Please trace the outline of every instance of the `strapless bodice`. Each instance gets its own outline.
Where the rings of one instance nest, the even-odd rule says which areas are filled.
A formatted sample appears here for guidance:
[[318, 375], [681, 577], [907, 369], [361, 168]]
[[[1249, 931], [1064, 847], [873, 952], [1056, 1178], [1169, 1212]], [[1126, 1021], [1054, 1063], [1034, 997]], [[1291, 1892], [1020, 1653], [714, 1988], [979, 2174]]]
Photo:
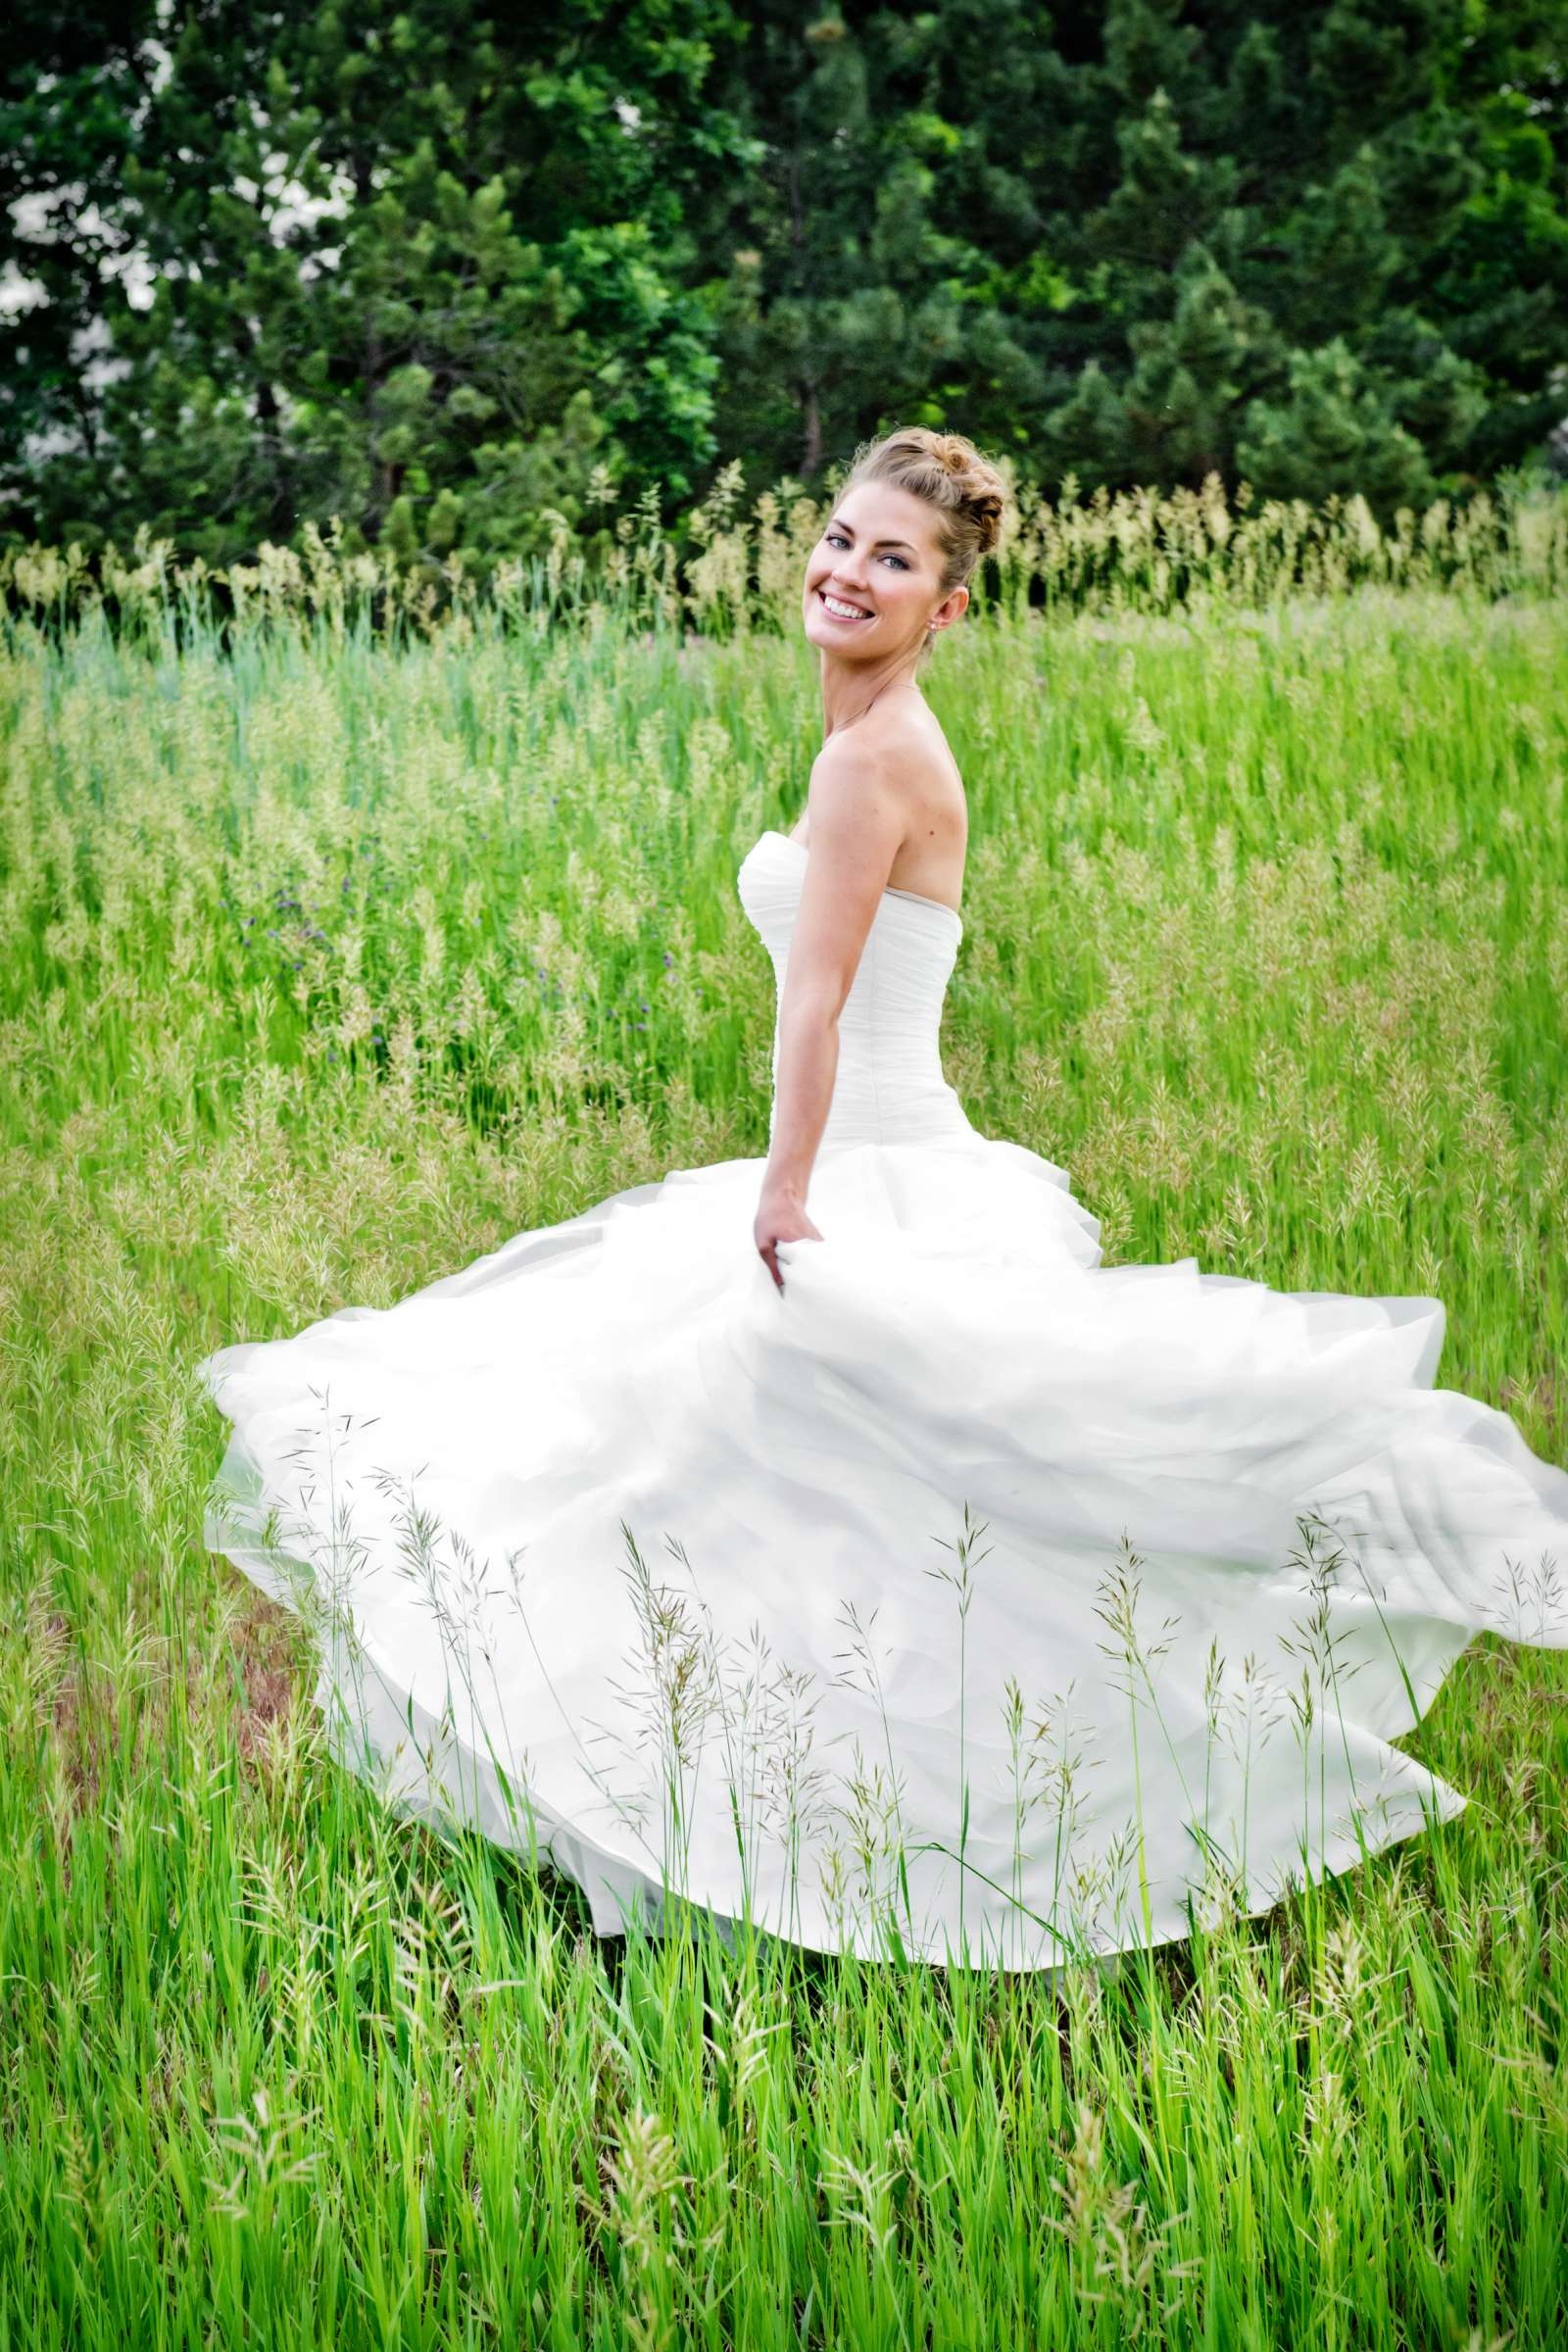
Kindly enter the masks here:
[[[883, 894], [839, 1021], [839, 1053], [833, 1099], [818, 1152], [849, 1144], [923, 1142], [975, 1134], [953, 1088], [943, 1078], [939, 1040], [941, 1013], [964, 926], [956, 910], [934, 899], [890, 887]], [[789, 836], [771, 829], [763, 833], [741, 863], [737, 879], [741, 903], [773, 960], [778, 1004], [782, 1003], [790, 947], [807, 866], [807, 850]], [[775, 1094], [769, 1116], [770, 1137], [776, 1112], [779, 1032], [776, 1008], [771, 1062]]]

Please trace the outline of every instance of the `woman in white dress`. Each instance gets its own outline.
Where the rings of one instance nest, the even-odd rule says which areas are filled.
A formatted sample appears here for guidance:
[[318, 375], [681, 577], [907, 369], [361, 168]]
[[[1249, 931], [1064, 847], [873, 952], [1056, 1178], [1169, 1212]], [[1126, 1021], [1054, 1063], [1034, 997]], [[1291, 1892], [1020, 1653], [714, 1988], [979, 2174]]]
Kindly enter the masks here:
[[941, 1072], [939, 1019], [958, 946], [967, 815], [959, 774], [915, 680], [925, 647], [960, 616], [1003, 512], [1003, 481], [967, 440], [911, 428], [863, 449], [806, 566], [802, 625], [820, 653], [825, 738], [793, 830], [765, 830], [740, 862], [738, 890], [778, 980], [769, 1151], [632, 1186], [382, 1310], [349, 1306], [288, 1339], [222, 1348], [200, 1370], [233, 1429], [210, 1506], [208, 1541], [311, 1623], [335, 1751], [401, 1808], [532, 1854], [577, 1881], [602, 1934], [693, 1907], [822, 1949], [1043, 1968], [1178, 1937], [1230, 1906], [1248, 1913], [1462, 1810], [1466, 1800], [1389, 1743], [1413, 1727], [1477, 1630], [1554, 1647], [1568, 1642], [1568, 1475], [1537, 1458], [1506, 1415], [1435, 1384], [1445, 1314], [1435, 1298], [1291, 1294], [1179, 1263], [1107, 1269], [1064, 1171], [1015, 1142], [979, 1135]]

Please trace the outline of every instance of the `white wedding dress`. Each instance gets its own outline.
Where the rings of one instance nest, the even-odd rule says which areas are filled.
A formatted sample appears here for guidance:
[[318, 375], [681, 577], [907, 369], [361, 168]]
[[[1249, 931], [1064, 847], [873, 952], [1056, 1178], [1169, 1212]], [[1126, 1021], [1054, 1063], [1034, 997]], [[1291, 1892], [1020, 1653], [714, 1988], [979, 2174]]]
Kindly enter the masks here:
[[[1244, 1913], [1462, 1810], [1466, 1800], [1389, 1743], [1412, 1728], [1478, 1629], [1551, 1647], [1568, 1644], [1568, 1474], [1539, 1460], [1504, 1414], [1434, 1384], [1445, 1319], [1438, 1300], [1287, 1294], [1180, 1263], [1107, 1269], [1063, 1171], [1022, 1146], [977, 1134], [941, 1071], [938, 1024], [963, 923], [941, 902], [889, 889], [841, 1017], [837, 1081], [808, 1198], [823, 1239], [780, 1246], [781, 1295], [753, 1244], [762, 1158], [675, 1170], [506, 1246], [385, 1310], [349, 1306], [288, 1339], [222, 1348], [200, 1371], [234, 1429], [210, 1506], [208, 1542], [313, 1625], [334, 1750], [399, 1808], [546, 1858], [581, 1885], [600, 1932], [620, 1931], [632, 1905], [665, 1928], [670, 1894], [814, 1947], [1043, 1967], [1180, 1936], [1232, 1901]], [[793, 837], [766, 831], [740, 865], [739, 894], [783, 981], [807, 857]]]

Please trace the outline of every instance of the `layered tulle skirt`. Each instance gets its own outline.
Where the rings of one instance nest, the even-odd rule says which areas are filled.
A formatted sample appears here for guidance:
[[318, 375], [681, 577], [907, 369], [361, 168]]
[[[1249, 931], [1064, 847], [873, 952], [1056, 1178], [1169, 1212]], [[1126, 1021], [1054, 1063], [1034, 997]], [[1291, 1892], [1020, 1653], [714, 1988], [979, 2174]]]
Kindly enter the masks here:
[[1534, 1456], [1507, 1416], [1435, 1384], [1445, 1316], [1438, 1300], [1287, 1294], [1180, 1263], [1108, 1269], [1062, 1171], [1020, 1146], [977, 1137], [841, 1147], [818, 1156], [808, 1202], [823, 1239], [781, 1246], [782, 1296], [754, 1248], [760, 1158], [676, 1171], [535, 1231], [385, 1310], [350, 1306], [288, 1339], [222, 1348], [200, 1371], [233, 1430], [210, 1504], [208, 1542], [309, 1622], [334, 1750], [403, 1811], [467, 1826], [576, 1880], [600, 1932], [667, 1924], [671, 1899], [820, 1948], [1041, 1967], [1180, 1936], [1232, 1904], [1248, 1913], [1462, 1810], [1465, 1799], [1390, 1743], [1412, 1728], [1476, 1631], [1560, 1647], [1568, 1641], [1568, 1475]]

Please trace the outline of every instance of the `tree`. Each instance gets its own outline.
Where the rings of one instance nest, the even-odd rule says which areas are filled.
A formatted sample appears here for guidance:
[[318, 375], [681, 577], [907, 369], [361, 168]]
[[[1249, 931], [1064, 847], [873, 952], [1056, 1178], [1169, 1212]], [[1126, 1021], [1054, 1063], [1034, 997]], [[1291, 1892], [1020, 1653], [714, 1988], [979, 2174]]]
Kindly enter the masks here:
[[722, 358], [721, 442], [810, 479], [896, 417], [945, 422], [1010, 450], [1040, 478], [1164, 488], [1255, 467], [1259, 492], [1294, 496], [1338, 448], [1358, 454], [1374, 505], [1461, 488], [1539, 450], [1567, 400], [1568, 316], [1561, 271], [1568, 224], [1560, 70], [1564, 0], [1458, 14], [1444, 0], [1189, 7], [1180, 0], [1112, 0], [1104, 7], [956, 0], [932, 11], [846, 3], [812, 21], [772, 4], [751, 12], [751, 42], [732, 59], [724, 96], [766, 154], [710, 232]]
[[[10, 322], [5, 339], [19, 388], [1, 481], [13, 500], [14, 528], [122, 535], [143, 520], [213, 560], [339, 514], [356, 534], [437, 556], [458, 545], [484, 557], [526, 550], [547, 531], [543, 509], [585, 514], [596, 471], [690, 492], [715, 460], [713, 325], [692, 275], [684, 207], [746, 151], [737, 127], [704, 97], [713, 51], [735, 28], [713, 0], [650, 0], [609, 13], [584, 0], [554, 13], [548, 31], [484, 19], [461, 0], [344, 8], [339, 0], [277, 0], [267, 10], [216, 0], [179, 18], [162, 50], [144, 16], [123, 27], [95, 26], [70, 96], [38, 86], [49, 36], [40, 19], [31, 65], [32, 142], [61, 186], [57, 239], [13, 258], [52, 271], [67, 295]], [[103, 90], [92, 176], [78, 171], [67, 122], [87, 88]], [[93, 266], [87, 230], [102, 213], [117, 253], [133, 254], [150, 295]], [[61, 349], [88, 323], [111, 365], [90, 397]]]
[[457, 548], [478, 563], [537, 547], [555, 511], [592, 526], [608, 489], [692, 502], [735, 457], [756, 488], [793, 474], [816, 488], [864, 437], [904, 419], [958, 426], [1046, 484], [1198, 486], [1209, 471], [1274, 496], [1359, 489], [1378, 510], [1466, 489], [1544, 451], [1568, 402], [1568, 161], [1562, 58], [1568, 0], [581, 0], [513, 18], [464, 0], [78, 0], [62, 16], [21, 0], [0, 83], [0, 158], [11, 310], [0, 300], [0, 533], [123, 538], [140, 522], [216, 562], [337, 514], [354, 535], [438, 560]]

